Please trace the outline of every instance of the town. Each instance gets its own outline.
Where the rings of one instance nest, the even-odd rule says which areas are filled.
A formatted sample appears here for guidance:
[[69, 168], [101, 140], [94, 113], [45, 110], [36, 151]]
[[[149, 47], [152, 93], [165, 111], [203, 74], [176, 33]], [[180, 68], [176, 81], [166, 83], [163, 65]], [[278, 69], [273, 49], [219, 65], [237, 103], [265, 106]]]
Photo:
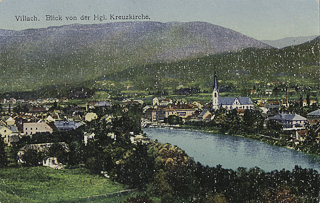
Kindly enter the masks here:
[[[191, 187], [189, 183], [185, 182], [183, 187], [178, 186], [183, 178], [196, 178], [202, 184], [203, 180], [194, 173], [199, 170], [211, 177], [220, 177], [222, 182], [213, 181], [208, 184], [225, 194], [230, 199], [244, 198], [224, 191], [233, 191], [231, 185], [220, 185], [233, 174], [234, 180], [227, 182], [231, 184], [239, 179], [254, 171], [247, 171], [240, 176], [232, 170], [218, 168], [212, 168], [213, 171], [206, 171], [203, 165], [198, 165], [178, 147], [151, 140], [143, 132], [143, 128], [181, 128], [246, 137], [281, 146], [319, 155], [320, 127], [320, 111], [318, 102], [307, 95], [306, 99], [291, 100], [287, 88], [284, 92], [285, 99], [270, 99], [274, 91], [266, 89], [257, 100], [257, 90], [251, 90], [248, 96], [235, 96], [231, 97], [225, 94], [225, 87], [219, 85], [218, 75], [214, 73], [214, 78], [210, 100], [199, 100], [181, 99], [200, 92], [198, 88], [181, 88], [174, 91], [180, 99], [174, 99], [174, 95], [152, 95], [152, 100], [144, 100], [141, 96], [136, 98], [129, 96], [120, 100], [83, 98], [76, 99], [64, 97], [56, 98], [27, 99], [8, 97], [2, 97], [0, 109], [1, 114], [0, 135], [1, 133], [0, 166], [12, 168], [43, 166], [58, 169], [68, 169], [78, 167], [84, 167], [97, 174], [120, 183], [128, 185], [132, 188], [143, 188], [147, 183], [152, 183], [151, 192], [156, 196], [172, 201], [175, 196], [175, 192], [179, 190], [179, 197], [189, 197], [180, 188]], [[273, 173], [264, 173], [269, 179], [280, 180], [279, 184], [283, 184], [283, 179], [276, 177], [283, 176], [284, 171]], [[314, 179], [310, 180], [303, 176], [310, 184], [308, 196], [316, 196], [317, 192], [312, 185], [316, 184]], [[175, 176], [177, 172], [189, 175], [182, 175], [181, 180]], [[162, 184], [169, 184], [172, 189], [168, 190]], [[298, 172], [304, 170], [297, 168], [291, 174]], [[264, 191], [268, 191], [269, 183], [266, 183]], [[257, 198], [255, 194], [246, 198]], [[222, 170], [219, 176], [215, 170]], [[296, 187], [293, 181], [289, 187]], [[314, 173], [312, 169], [305, 173]], [[298, 187], [305, 188], [306, 184]], [[199, 201], [205, 197], [200, 196]]]
[[[175, 101], [167, 97], [154, 97], [151, 105], [146, 105], [143, 100], [135, 99], [125, 99], [115, 104], [123, 112], [128, 111], [128, 106], [135, 106], [140, 110], [142, 127], [182, 127], [196, 129], [219, 129], [218, 132], [246, 136], [252, 134], [251, 138], [259, 139], [274, 144], [291, 147], [311, 153], [320, 153], [306, 148], [305, 144], [312, 146], [320, 142], [320, 111], [318, 102], [308, 96], [306, 100], [289, 101], [287, 91], [285, 101], [279, 100], [264, 100], [262, 93], [260, 99], [254, 102], [248, 97], [225, 97], [219, 96], [218, 78], [215, 73], [213, 83], [212, 102], [193, 101], [189, 102], [181, 100]], [[55, 132], [62, 132], [73, 131], [82, 126], [86, 126], [91, 122], [104, 120], [111, 123], [117, 116], [111, 111], [113, 104], [109, 101], [87, 101], [86, 103], [70, 105], [68, 98], [46, 98], [34, 100], [27, 100], [11, 98], [1, 98], [1, 119], [0, 134], [5, 144], [10, 147], [21, 140], [26, 140], [26, 137], [45, 137]], [[140, 131], [130, 133], [132, 143], [140, 142], [148, 142], [146, 137]], [[24, 163], [22, 156], [31, 143], [24, 143], [28, 146], [21, 146], [17, 153], [19, 162]], [[86, 145], [89, 138], [94, 138], [94, 133], [82, 132], [83, 141]], [[178, 90], [183, 94], [191, 92], [190, 88]], [[52, 143], [37, 143], [45, 148], [52, 145]], [[266, 89], [264, 96], [272, 94], [272, 90]], [[115, 139], [114, 133], [109, 133], [109, 136]], [[55, 157], [55, 163], [53, 167], [59, 166]], [[251, 90], [250, 94], [256, 94], [256, 90]], [[33, 147], [41, 151], [41, 147]], [[303, 114], [299, 116], [298, 112]]]

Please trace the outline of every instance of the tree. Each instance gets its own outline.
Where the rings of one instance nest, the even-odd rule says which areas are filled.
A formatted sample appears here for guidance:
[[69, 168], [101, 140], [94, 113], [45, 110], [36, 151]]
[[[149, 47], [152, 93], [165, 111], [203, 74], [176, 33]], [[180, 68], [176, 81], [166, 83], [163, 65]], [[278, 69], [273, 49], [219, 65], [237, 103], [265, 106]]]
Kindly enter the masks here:
[[299, 98], [300, 102], [299, 100], [300, 108], [304, 107], [303, 106], [303, 99], [301, 94], [300, 96], [300, 100]]
[[182, 118], [178, 116], [174, 115], [170, 115], [166, 120], [170, 125], [173, 125], [182, 124]]
[[310, 107], [310, 93], [308, 93], [306, 98], [307, 106]]
[[45, 156], [44, 153], [40, 152], [36, 151], [38, 150], [32, 149], [27, 149], [22, 156], [22, 161], [24, 161], [26, 165], [32, 166], [36, 166], [41, 165], [43, 160]]
[[243, 118], [243, 124], [246, 132], [250, 132], [251, 133], [255, 131], [258, 131], [262, 130], [263, 127], [264, 119], [260, 111], [250, 110], [246, 109], [248, 110], [245, 110]]
[[68, 153], [64, 146], [58, 143], [53, 143], [55, 144], [52, 144], [48, 150], [48, 151], [46, 155], [52, 157], [57, 157], [58, 161], [64, 164], [66, 164], [68, 160]]
[[7, 166], [8, 162], [7, 155], [5, 149], [5, 144], [2, 138], [0, 136], [0, 168], [3, 167]]

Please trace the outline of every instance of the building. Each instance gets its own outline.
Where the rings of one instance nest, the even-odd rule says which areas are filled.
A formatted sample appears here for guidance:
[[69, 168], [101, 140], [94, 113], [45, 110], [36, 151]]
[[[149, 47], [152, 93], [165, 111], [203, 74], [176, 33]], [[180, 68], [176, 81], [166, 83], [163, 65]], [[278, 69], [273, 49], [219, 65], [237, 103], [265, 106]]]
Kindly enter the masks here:
[[282, 114], [278, 114], [268, 119], [273, 120], [274, 120], [280, 124], [281, 124], [284, 130], [299, 130], [304, 129], [307, 122], [307, 118], [305, 118], [297, 114], [292, 114], [280, 113]]
[[194, 113], [198, 108], [198, 107], [192, 104], [179, 104], [175, 105], [171, 105], [168, 107], [164, 109], [164, 114], [166, 119], [167, 118], [172, 115], [178, 116], [182, 118], [186, 118], [193, 115]]
[[236, 109], [253, 109], [253, 103], [249, 97], [220, 97], [219, 94], [218, 83], [216, 73], [214, 76], [214, 82], [212, 98], [212, 108], [215, 109], [224, 108], [229, 110]]
[[155, 97], [153, 100], [153, 106], [168, 106], [168, 105], [173, 103], [171, 99], [161, 98]]
[[23, 123], [23, 132], [27, 135], [32, 135], [38, 133], [52, 133], [53, 131], [52, 127], [50, 127], [47, 123], [43, 122], [35, 122], [31, 123]]
[[58, 131], [67, 131], [74, 130], [79, 127], [83, 125], [83, 123], [82, 122], [68, 121], [55, 121], [54, 124]]
[[151, 108], [147, 109], [144, 115], [144, 118], [149, 120], [153, 122], [164, 122], [165, 116], [165, 112], [164, 108], [160, 108], [158, 107], [157, 109]]
[[18, 142], [19, 140], [19, 132], [16, 126], [0, 126], [0, 132], [1, 138], [5, 141], [3, 142], [9, 146], [11, 146], [11, 143]]
[[6, 120], [6, 124], [9, 125], [14, 125], [15, 123], [15, 119], [11, 117], [10, 117]]
[[98, 115], [97, 114], [93, 112], [90, 112], [86, 114], [85, 117], [85, 121], [90, 122], [97, 119], [98, 117]]
[[207, 121], [211, 120], [212, 116], [211, 112], [207, 109], [205, 109], [199, 114], [198, 119], [201, 120], [207, 120]]
[[307, 114], [307, 117], [311, 125], [312, 124], [320, 123], [320, 109], [319, 109], [317, 110], [316, 110]]

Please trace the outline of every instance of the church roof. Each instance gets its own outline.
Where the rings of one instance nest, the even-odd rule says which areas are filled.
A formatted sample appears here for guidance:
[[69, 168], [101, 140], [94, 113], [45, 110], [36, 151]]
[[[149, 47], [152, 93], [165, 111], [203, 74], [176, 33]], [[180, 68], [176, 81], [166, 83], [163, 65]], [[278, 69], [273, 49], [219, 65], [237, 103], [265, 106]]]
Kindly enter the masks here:
[[232, 105], [234, 102], [236, 98], [237, 97], [219, 97], [218, 103], [220, 107], [220, 105]]
[[238, 97], [238, 99], [240, 103], [240, 104], [244, 105], [253, 104], [253, 103], [249, 97]]
[[240, 105], [249, 105], [253, 104], [253, 103], [249, 97], [219, 97], [219, 101], [218, 102], [219, 106], [222, 105], [232, 105], [237, 98], [240, 103]]

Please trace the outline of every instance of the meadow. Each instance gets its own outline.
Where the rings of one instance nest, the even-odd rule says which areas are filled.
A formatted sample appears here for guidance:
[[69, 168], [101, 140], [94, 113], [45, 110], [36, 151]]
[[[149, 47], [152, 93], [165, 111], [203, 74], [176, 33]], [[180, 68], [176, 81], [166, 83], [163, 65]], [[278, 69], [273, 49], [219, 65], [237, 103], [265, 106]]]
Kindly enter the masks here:
[[129, 197], [140, 193], [141, 192], [128, 193], [121, 195], [113, 194], [130, 189], [125, 185], [114, 182], [111, 180], [95, 174], [91, 174], [89, 170], [82, 168], [57, 170], [45, 167], [24, 167], [20, 168], [0, 168], [0, 202], [122, 202]]

